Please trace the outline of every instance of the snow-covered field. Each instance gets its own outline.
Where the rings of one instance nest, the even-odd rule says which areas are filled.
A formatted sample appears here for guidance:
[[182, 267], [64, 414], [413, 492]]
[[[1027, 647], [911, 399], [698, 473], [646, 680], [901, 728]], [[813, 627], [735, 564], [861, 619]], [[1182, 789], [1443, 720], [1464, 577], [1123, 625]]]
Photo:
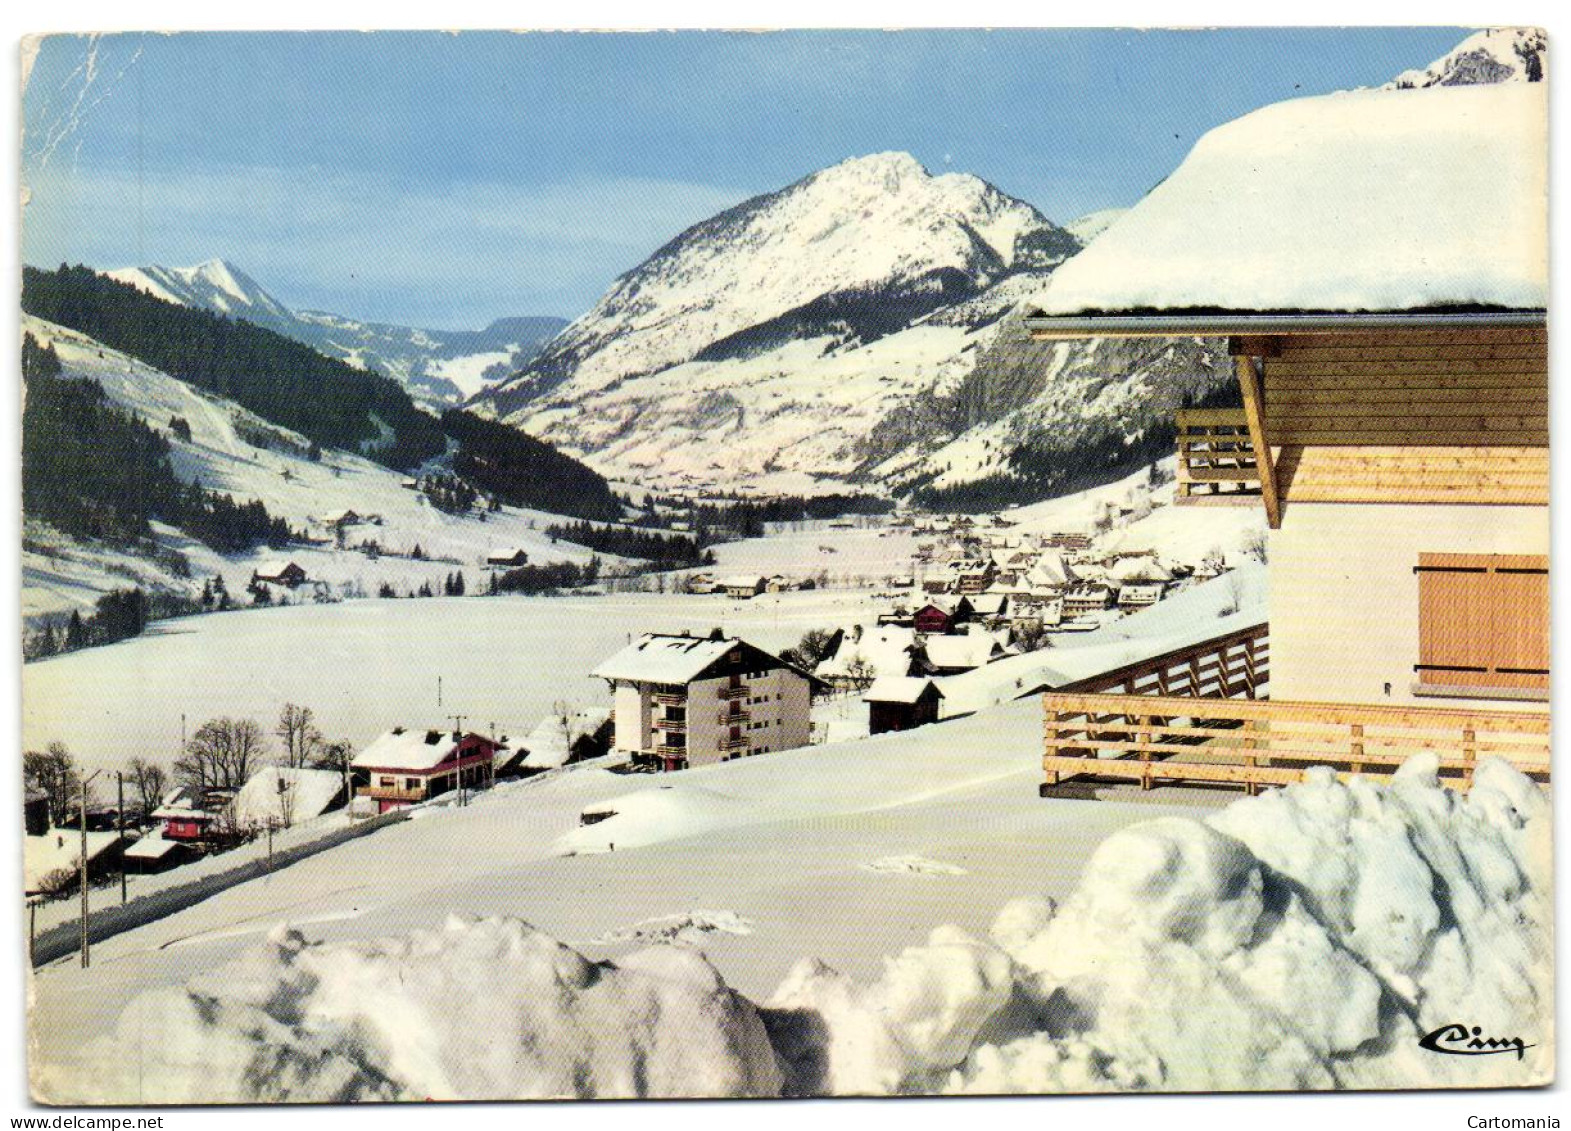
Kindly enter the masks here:
[[[190, 443], [170, 435], [176, 474], [242, 500], [259, 499], [270, 512], [329, 544], [275, 551], [263, 546], [245, 555], [222, 556], [166, 527], [158, 529], [159, 541], [189, 558], [193, 581], [177, 578], [144, 559], [96, 547], [79, 546], [42, 528], [28, 531], [33, 541], [59, 547], [55, 554], [27, 547], [23, 554], [23, 611], [26, 616], [90, 606], [100, 593], [134, 583], [199, 592], [204, 577], [222, 575], [231, 594], [241, 595], [255, 567], [278, 558], [298, 561], [310, 578], [328, 581], [335, 592], [346, 582], [373, 596], [382, 582], [392, 582], [401, 594], [428, 580], [438, 591], [445, 576], [461, 569], [471, 590], [483, 580], [485, 554], [497, 549], [523, 548], [535, 564], [567, 560], [586, 563], [591, 552], [565, 543], [553, 544], [543, 529], [560, 518], [543, 512], [512, 508], [479, 518], [446, 514], [429, 505], [421, 493], [400, 486], [402, 475], [370, 460], [332, 449], [319, 462], [308, 459], [305, 438], [264, 421], [230, 401], [207, 394], [75, 332], [26, 315], [22, 328], [57, 349], [66, 375], [96, 379], [115, 402], [167, 434], [172, 417], [182, 417], [191, 425]], [[374, 560], [359, 551], [333, 549], [331, 532], [317, 520], [341, 508], [381, 517], [381, 523], [346, 527], [348, 546], [375, 539], [386, 552]], [[255, 430], [281, 437], [271, 449], [255, 448], [241, 434]], [[404, 557], [418, 545], [429, 561]], [[610, 565], [619, 559], [601, 556]]]
[[483, 597], [351, 601], [333, 605], [246, 610], [156, 623], [140, 638], [29, 663], [23, 669], [23, 748], [64, 740], [84, 766], [114, 770], [138, 756], [167, 762], [178, 751], [183, 714], [190, 732], [209, 717], [253, 717], [269, 731], [285, 702], [310, 706], [328, 738], [347, 738], [359, 748], [394, 725], [435, 726], [455, 711], [467, 715], [466, 725], [522, 739], [560, 699], [581, 707], [610, 705], [607, 686], [588, 672], [642, 631], [708, 631], [717, 625], [773, 650], [796, 643], [806, 630], [871, 619], [875, 606], [869, 593], [830, 590], [764, 595], [742, 603], [718, 596], [639, 594], [555, 598]]
[[[1022, 702], [971, 718], [840, 747], [810, 748], [663, 777], [622, 777], [592, 770], [497, 789], [465, 809], [430, 812], [98, 945], [90, 970], [59, 962], [35, 975], [32, 1072], [37, 1095], [58, 1102], [846, 1093], [1364, 1088], [1544, 1083], [1552, 1070], [1548, 803], [1536, 787], [1499, 762], [1485, 764], [1467, 800], [1436, 786], [1432, 766], [1416, 761], [1388, 788], [1323, 779], [1233, 804], [1206, 820], [1153, 805], [1040, 800], [1035, 793], [1039, 706]], [[1522, 1056], [1444, 1057], [1418, 1046], [1421, 1036], [1459, 1018], [1526, 1045]], [[576, 824], [585, 807], [616, 814], [590, 827]]]

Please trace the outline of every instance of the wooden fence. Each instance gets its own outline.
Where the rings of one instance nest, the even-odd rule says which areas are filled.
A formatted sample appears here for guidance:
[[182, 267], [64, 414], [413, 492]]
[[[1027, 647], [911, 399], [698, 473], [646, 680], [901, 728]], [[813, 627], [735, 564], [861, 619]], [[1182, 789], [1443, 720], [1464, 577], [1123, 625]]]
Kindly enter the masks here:
[[1373, 705], [1156, 696], [1048, 693], [1045, 697], [1046, 717], [1045, 788], [1077, 776], [1136, 781], [1146, 790], [1158, 782], [1242, 784], [1252, 794], [1262, 786], [1280, 786], [1302, 781], [1311, 766], [1330, 766], [1341, 779], [1360, 776], [1384, 782], [1406, 758], [1424, 751], [1438, 754], [1442, 784], [1461, 790], [1470, 788], [1477, 759], [1497, 755], [1536, 780], [1548, 782], [1550, 769], [1548, 713], [1388, 707]]
[[1231, 409], [1189, 409], [1176, 412], [1178, 459], [1176, 500], [1181, 503], [1253, 503], [1261, 497], [1260, 474], [1244, 411]]

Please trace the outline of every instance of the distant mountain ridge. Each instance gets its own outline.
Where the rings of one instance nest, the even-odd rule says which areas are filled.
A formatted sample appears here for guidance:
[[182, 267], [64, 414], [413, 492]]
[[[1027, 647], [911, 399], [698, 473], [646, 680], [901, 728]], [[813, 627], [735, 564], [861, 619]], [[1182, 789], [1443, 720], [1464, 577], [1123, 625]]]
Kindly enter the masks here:
[[759, 195], [684, 231], [619, 280], [516, 376], [482, 393], [474, 405], [574, 453], [611, 476], [666, 489], [834, 490], [840, 483], [907, 494], [982, 480], [1017, 480], [1021, 495], [1048, 493], [1075, 475], [1076, 451], [1094, 449], [1097, 475], [1161, 442], [1175, 404], [1203, 400], [1225, 381], [1225, 367], [1194, 342], [1135, 349], [1114, 374], [1091, 344], [1060, 350], [1030, 342], [1012, 312], [1060, 265], [1118, 215], [1114, 209], [1078, 220], [1083, 238], [973, 175], [929, 172], [909, 153], [882, 153], [841, 162], [775, 192]]
[[1535, 28], [1494, 28], [1481, 31], [1467, 38], [1455, 48], [1425, 68], [1405, 71], [1381, 89], [1409, 89], [1461, 85], [1485, 85], [1506, 82], [1538, 82], [1547, 80], [1548, 62], [1548, 46], [1545, 31]]
[[378, 370], [399, 381], [418, 401], [434, 410], [452, 406], [480, 392], [488, 383], [511, 374], [528, 361], [540, 345], [567, 325], [564, 319], [544, 316], [499, 318], [482, 330], [432, 330], [358, 320], [326, 312], [289, 309], [242, 269], [220, 258], [191, 267], [131, 267], [105, 273], [168, 302], [249, 320], [359, 368]]
[[559, 388], [585, 392], [685, 363], [757, 353], [786, 341], [828, 335], [842, 344], [872, 340], [944, 306], [975, 295], [1007, 274], [1051, 267], [1079, 249], [1079, 243], [1028, 205], [965, 173], [932, 176], [908, 153], [884, 153], [845, 161], [779, 190], [754, 197], [684, 231], [614, 283], [597, 304], [554, 339], [519, 375], [486, 391], [481, 398], [498, 416], [509, 417]]

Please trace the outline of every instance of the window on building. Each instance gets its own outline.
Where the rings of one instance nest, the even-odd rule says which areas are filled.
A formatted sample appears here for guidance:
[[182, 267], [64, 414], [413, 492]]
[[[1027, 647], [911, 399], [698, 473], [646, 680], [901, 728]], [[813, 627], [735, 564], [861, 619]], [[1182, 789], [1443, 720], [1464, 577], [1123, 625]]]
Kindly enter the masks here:
[[1547, 690], [1549, 671], [1549, 584], [1548, 557], [1524, 555], [1424, 554], [1416, 567], [1420, 591], [1420, 654], [1416, 668], [1421, 686], [1437, 688], [1524, 689]]
[[396, 788], [396, 778], [389, 776], [384, 776], [379, 779], [380, 788]]
[[409, 791], [415, 791], [419, 789], [421, 785], [421, 779], [415, 777], [405, 778], [405, 789]]

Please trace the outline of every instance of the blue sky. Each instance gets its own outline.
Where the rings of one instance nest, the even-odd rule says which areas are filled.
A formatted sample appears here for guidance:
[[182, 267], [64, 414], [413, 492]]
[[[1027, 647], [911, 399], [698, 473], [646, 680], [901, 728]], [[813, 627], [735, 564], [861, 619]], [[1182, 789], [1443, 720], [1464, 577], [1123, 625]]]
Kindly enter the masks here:
[[221, 255], [246, 269], [285, 303], [360, 317], [444, 328], [482, 325], [500, 315], [581, 313], [611, 281], [685, 227], [749, 196], [773, 190], [844, 158], [891, 149], [909, 150], [932, 171], [970, 171], [1064, 222], [1093, 209], [1132, 204], [1175, 167], [1203, 131], [1271, 101], [1378, 83], [1447, 52], [1466, 32], [1434, 29], [1265, 29], [1220, 32], [1004, 31], [575, 34], [311, 33], [61, 36], [43, 43], [24, 94], [25, 262], [81, 262], [104, 268], [152, 262], [181, 266]]

